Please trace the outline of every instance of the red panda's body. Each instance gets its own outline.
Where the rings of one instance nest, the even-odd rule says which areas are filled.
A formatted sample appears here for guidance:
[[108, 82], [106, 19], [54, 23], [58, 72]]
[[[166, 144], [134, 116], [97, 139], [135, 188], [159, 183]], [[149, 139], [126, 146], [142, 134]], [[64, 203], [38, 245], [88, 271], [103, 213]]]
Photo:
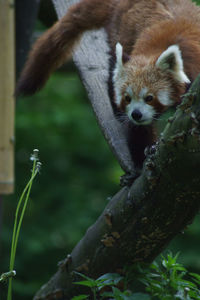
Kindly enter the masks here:
[[128, 116], [136, 128], [133, 132], [137, 138], [134, 142], [140, 154], [136, 154], [136, 162], [140, 167], [144, 158], [144, 148], [153, 142], [154, 138], [153, 131], [153, 123], [155, 118], [169, 107], [175, 105], [180, 102], [180, 98], [185, 92], [188, 84], [193, 81], [200, 71], [200, 8], [189, 0], [83, 0], [71, 7], [66, 15], [49, 30], [37, 41], [32, 50], [18, 84], [17, 93], [31, 94], [41, 88], [51, 73], [59, 66], [70, 57], [73, 48], [84, 31], [92, 29], [104, 27], [107, 32], [111, 55], [115, 61], [111, 70], [111, 80], [113, 87], [112, 100], [119, 111]]

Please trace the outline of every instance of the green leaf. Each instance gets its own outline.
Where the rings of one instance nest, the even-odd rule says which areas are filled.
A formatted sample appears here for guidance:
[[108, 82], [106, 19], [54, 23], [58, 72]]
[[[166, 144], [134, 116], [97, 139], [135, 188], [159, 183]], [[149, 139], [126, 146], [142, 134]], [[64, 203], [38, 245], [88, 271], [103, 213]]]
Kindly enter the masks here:
[[109, 285], [117, 285], [123, 278], [122, 276], [116, 273], [109, 273], [105, 274], [99, 277], [97, 280], [97, 281], [101, 280], [100, 281], [104, 282], [104, 284]]
[[118, 288], [113, 287], [112, 289], [114, 298], [116, 300], [127, 300], [131, 298], [127, 298], [127, 294], [126, 296], [125, 293], [121, 292]]
[[92, 288], [97, 286], [97, 282], [94, 280], [82, 280], [84, 281], [74, 282], [74, 284], [85, 286]]
[[152, 298], [148, 295], [143, 293], [133, 293], [135, 294], [131, 295], [129, 299], [132, 300], [149, 300]]
[[[136, 293], [132, 294], [130, 291], [126, 291], [122, 292], [117, 288], [114, 287], [112, 288], [113, 294], [112, 296], [115, 297], [111, 299], [120, 300], [149, 300], [151, 299], [149, 295], [142, 293]], [[111, 296], [110, 292], [109, 295], [110, 296]]]
[[92, 281], [94, 280], [89, 277], [83, 274], [76, 271], [72, 272], [87, 280], [90, 281], [90, 280]]
[[74, 284], [86, 286], [92, 288], [97, 287], [98, 285], [98, 281], [91, 278], [81, 273], [74, 271], [74, 273], [85, 279], [86, 279], [86, 280], [75, 282], [74, 283]]
[[[200, 284], [200, 275], [195, 273], [189, 273], [190, 276], [194, 277], [195, 279], [197, 279], [197, 281], [195, 281]], [[197, 281], [198, 281], [198, 282]]]
[[195, 288], [196, 289], [197, 288], [196, 284], [193, 283], [193, 282], [186, 280], [182, 279], [177, 281], [177, 285], [183, 286], [184, 287]]
[[89, 296], [87, 295], [78, 295], [80, 296], [75, 296], [70, 300], [81, 300], [88, 299]]
[[154, 270], [159, 271], [159, 266], [157, 262], [156, 261], [154, 262], [150, 265], [150, 268]]

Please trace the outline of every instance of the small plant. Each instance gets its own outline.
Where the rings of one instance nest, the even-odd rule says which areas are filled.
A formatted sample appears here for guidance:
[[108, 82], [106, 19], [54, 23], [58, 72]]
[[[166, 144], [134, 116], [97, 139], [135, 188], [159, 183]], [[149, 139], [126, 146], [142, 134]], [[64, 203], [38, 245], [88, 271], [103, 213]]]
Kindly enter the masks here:
[[[115, 273], [108, 273], [103, 275], [97, 279], [95, 280], [77, 272], [74, 273], [77, 274], [84, 278], [85, 280], [77, 282], [74, 283], [80, 285], [90, 288], [93, 295], [93, 300], [100, 299], [106, 299], [127, 300], [150, 300], [150, 297], [148, 295], [141, 293], [135, 293], [133, 294], [130, 290], [126, 290], [122, 291], [119, 287], [121, 282], [123, 286], [123, 283], [125, 279], [125, 278], [119, 274]], [[72, 300], [74, 300], [91, 299], [89, 295], [81, 295], [73, 297]]]
[[0, 282], [2, 282], [8, 280], [8, 289], [7, 300], [11, 300], [12, 298], [12, 277], [16, 275], [16, 271], [14, 271], [15, 258], [19, 235], [23, 219], [27, 205], [29, 198], [32, 185], [33, 181], [40, 170], [41, 164], [39, 161], [38, 154], [39, 150], [38, 149], [34, 149], [30, 159], [33, 161], [33, 165], [31, 175], [31, 177], [24, 189], [18, 202], [15, 214], [15, 218], [14, 223], [12, 241], [11, 248], [10, 261], [9, 272], [5, 273], [3, 273], [0, 277]]
[[[166, 258], [162, 256], [160, 265], [156, 262], [145, 268], [140, 265], [127, 268], [124, 277], [118, 274], [106, 274], [95, 280], [88, 277], [82, 274], [78, 274], [85, 279], [84, 281], [76, 282], [76, 284], [87, 286], [92, 290], [93, 295], [93, 299], [100, 299], [130, 300], [200, 300], [200, 275], [193, 273], [189, 273], [181, 264], [177, 263], [178, 254], [175, 256], [168, 254]], [[134, 283], [138, 282], [138, 281], [143, 283], [146, 293], [142, 293], [134, 292]], [[88, 295], [81, 295], [73, 298], [73, 300], [90, 299]], [[102, 292], [105, 287], [109, 287], [109, 291]], [[124, 284], [120, 285], [124, 288], [119, 288], [119, 284], [120, 282]]]
[[200, 300], [200, 289], [199, 291], [200, 283], [200, 275], [188, 272], [181, 264], [177, 263], [178, 253], [174, 258], [172, 254], [168, 254], [166, 258], [162, 257], [161, 266], [155, 262], [145, 271], [141, 271], [141, 275], [143, 272], [143, 276], [140, 279], [146, 287], [146, 291], [156, 299], [167, 300], [177, 299], [182, 300], [191, 300], [195, 299]]
[[[124, 278], [118, 274], [114, 273], [109, 273], [102, 276], [95, 280], [86, 276], [83, 274], [77, 272], [73, 272], [76, 274], [85, 279], [85, 280], [77, 282], [75, 282], [75, 284], [85, 286], [90, 288], [92, 292], [93, 296], [93, 299], [96, 300], [98, 294], [98, 300], [99, 298], [99, 294], [102, 289], [106, 287], [118, 285], [117, 284]], [[73, 297], [73, 299], [72, 300], [86, 299], [90, 299], [88, 297], [90, 296], [86, 295], [81, 295], [79, 296]], [[103, 293], [102, 296], [100, 297], [103, 297]]]

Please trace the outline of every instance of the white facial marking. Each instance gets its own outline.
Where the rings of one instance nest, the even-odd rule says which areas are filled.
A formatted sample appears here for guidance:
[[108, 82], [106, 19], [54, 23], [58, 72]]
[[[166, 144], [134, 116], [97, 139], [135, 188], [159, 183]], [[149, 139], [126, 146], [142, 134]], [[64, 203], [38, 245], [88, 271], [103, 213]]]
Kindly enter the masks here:
[[123, 82], [116, 81], [118, 82], [114, 82], [115, 99], [115, 103], [119, 106], [120, 106], [120, 104], [122, 100], [121, 88], [120, 87], [122, 86]]
[[[178, 45], [173, 45], [169, 47], [159, 56], [158, 60], [157, 58], [156, 66], [160, 68], [160, 69], [172, 71], [174, 75], [175, 78], [182, 83], [190, 83], [190, 81], [184, 71], [182, 55], [181, 56], [181, 51]], [[173, 57], [174, 55], [175, 64], [172, 66], [171, 67], [170, 62]]]
[[129, 86], [128, 88], [127, 86], [126, 93], [124, 94], [129, 95], [132, 99], [134, 96], [133, 91], [131, 87]]
[[147, 95], [148, 89], [149, 88], [146, 87], [142, 88], [139, 94], [139, 97], [142, 99]]
[[[153, 107], [145, 103], [143, 100], [137, 101], [132, 100], [132, 101], [128, 106], [127, 104], [126, 111], [128, 116], [131, 121], [137, 125], [146, 125], [150, 124], [153, 120], [154, 116], [156, 113], [156, 112]], [[138, 110], [141, 112], [142, 116], [140, 120], [138, 121], [137, 121], [132, 118], [132, 114], [134, 110]]]
[[169, 91], [166, 90], [162, 90], [158, 92], [157, 95], [158, 99], [161, 104], [165, 106], [169, 106], [173, 105], [173, 101], [171, 100]]

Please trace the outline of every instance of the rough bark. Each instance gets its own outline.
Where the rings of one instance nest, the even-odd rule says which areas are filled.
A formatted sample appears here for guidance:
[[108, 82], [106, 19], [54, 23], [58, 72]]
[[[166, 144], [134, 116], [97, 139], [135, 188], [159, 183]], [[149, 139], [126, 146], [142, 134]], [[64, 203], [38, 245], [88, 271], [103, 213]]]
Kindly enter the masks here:
[[200, 193], [200, 177], [199, 173], [200, 163], [200, 76], [192, 87], [173, 117], [169, 121], [163, 133], [156, 146], [152, 148], [145, 162], [142, 174], [130, 187], [124, 187], [112, 198], [102, 214], [94, 225], [90, 227], [83, 238], [77, 245], [69, 256], [61, 263], [57, 272], [52, 278], [37, 294], [34, 299], [68, 299], [81, 292], [81, 289], [72, 283], [75, 278], [73, 271], [78, 271], [95, 278], [107, 272], [115, 272], [124, 266], [139, 262], [150, 262], [165, 248], [169, 241], [184, 229], [193, 219], [199, 209], [200, 203], [199, 199]]
[[[122, 188], [111, 200], [94, 225], [90, 227], [82, 239], [64, 261], [60, 263], [57, 273], [39, 290], [34, 299], [69, 299], [81, 293], [81, 288], [72, 283], [77, 280], [74, 270], [95, 278], [107, 272], [116, 272], [125, 266], [139, 262], [150, 262], [165, 248], [169, 241], [184, 229], [193, 219], [199, 209], [200, 183], [199, 169], [200, 165], [200, 76], [189, 91], [173, 117], [169, 121], [162, 135], [155, 146], [150, 149], [141, 176], [137, 178], [131, 186]], [[99, 77], [98, 73], [104, 74], [104, 69], [98, 72], [95, 65], [95, 85], [91, 84], [90, 96], [99, 97], [98, 91], [99, 85], [98, 80], [102, 80], [106, 74]], [[84, 63], [83, 68], [89, 78], [92, 66], [89, 62], [89, 68], [82, 55]], [[99, 120], [109, 128], [108, 115], [100, 115]], [[110, 135], [114, 139], [113, 146], [117, 143], [115, 134], [111, 131]], [[120, 142], [122, 149], [124, 140], [123, 133]], [[60, 0], [58, 5], [64, 5], [64, 0]], [[105, 95], [101, 86], [101, 92]], [[109, 101], [106, 97], [104, 101]], [[104, 105], [102, 101], [100, 106]]]

